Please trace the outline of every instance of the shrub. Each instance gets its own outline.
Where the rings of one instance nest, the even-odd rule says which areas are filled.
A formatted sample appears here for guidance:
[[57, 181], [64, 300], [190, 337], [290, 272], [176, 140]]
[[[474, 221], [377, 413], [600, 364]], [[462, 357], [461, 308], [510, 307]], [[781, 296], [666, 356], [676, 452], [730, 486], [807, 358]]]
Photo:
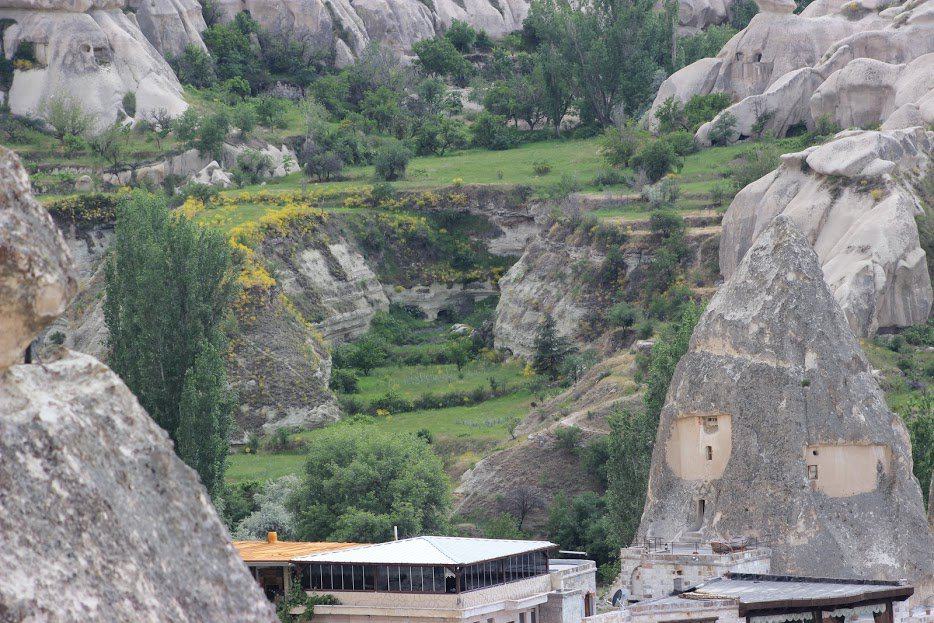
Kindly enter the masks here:
[[377, 177], [384, 181], [394, 181], [403, 178], [412, 153], [399, 141], [391, 139], [384, 142], [378, 151], [376, 155], [374, 163]]
[[217, 80], [216, 66], [212, 57], [199, 47], [192, 44], [187, 46], [181, 55], [173, 60], [172, 64], [175, 68], [179, 79], [182, 83], [191, 85], [200, 88], [206, 88], [212, 86]]
[[477, 117], [471, 129], [473, 137], [471, 142], [475, 146], [495, 150], [504, 150], [515, 146], [518, 142], [518, 137], [514, 128], [507, 126], [505, 117], [482, 111]]
[[674, 203], [680, 195], [680, 187], [677, 182], [673, 177], [666, 177], [653, 185], [648, 185], [643, 188], [641, 194], [642, 199], [650, 204], [650, 206], [654, 209], [664, 205], [669, 205]]
[[759, 179], [773, 170], [779, 165], [780, 161], [779, 155], [775, 149], [770, 146], [757, 145], [743, 152], [738, 163], [734, 164], [731, 174], [731, 181], [734, 191], [738, 191], [754, 181]]
[[232, 109], [231, 114], [231, 123], [241, 131], [241, 135], [245, 137], [255, 129], [257, 122], [257, 116], [255, 107], [245, 104], [240, 104]]
[[633, 186], [632, 176], [616, 168], [602, 168], [594, 175], [593, 184], [600, 187], [605, 186], [621, 185]]
[[684, 129], [687, 125], [687, 121], [681, 101], [675, 96], [669, 96], [659, 107], [655, 112], [655, 116], [658, 121], [658, 128], [660, 133], [667, 133], [678, 130]]
[[718, 207], [723, 206], [727, 201], [732, 199], [734, 193], [731, 190], [729, 185], [722, 181], [717, 181], [711, 188], [709, 195], [709, 199], [712, 205]]
[[815, 122], [814, 134], [822, 137], [835, 135], [841, 131], [840, 126], [833, 121], [828, 115], [822, 115]]
[[445, 37], [450, 41], [457, 50], [463, 53], [470, 52], [474, 45], [477, 39], [477, 31], [464, 21], [454, 19], [451, 25], [445, 33]]
[[630, 327], [638, 320], [639, 316], [638, 310], [628, 303], [624, 302], [620, 302], [613, 305], [609, 310], [607, 314], [607, 319], [612, 325], [622, 327]]
[[122, 97], [122, 104], [124, 111], [128, 117], [135, 117], [137, 104], [135, 92], [129, 91]]
[[257, 99], [254, 105], [257, 118], [259, 123], [264, 126], [270, 128], [284, 128], [288, 126], [285, 117], [287, 108], [286, 101], [272, 96], [262, 96]]
[[273, 164], [271, 158], [267, 155], [252, 149], [246, 149], [237, 156], [234, 174], [235, 181], [239, 185], [256, 184], [272, 174]]
[[306, 174], [310, 177], [317, 177], [319, 181], [329, 180], [340, 176], [344, 164], [340, 155], [333, 151], [325, 149], [312, 139], [305, 139], [300, 155], [300, 161], [303, 165]]
[[548, 174], [551, 172], [552, 168], [550, 164], [546, 162], [542, 161], [538, 161], [533, 163], [533, 171], [535, 175], [540, 177]]
[[49, 336], [49, 340], [53, 345], [61, 346], [64, 342], [66, 337], [65, 334], [60, 331], [55, 331]]
[[726, 93], [720, 92], [716, 92], [705, 95], [693, 95], [684, 108], [684, 114], [690, 130], [694, 133], [702, 124], [711, 120], [720, 112], [730, 106], [731, 102], [730, 96]]
[[679, 130], [668, 134], [662, 139], [671, 145], [677, 155], [684, 156], [695, 152], [697, 149], [693, 134], [683, 130]]
[[742, 30], [748, 25], [750, 21], [759, 11], [758, 5], [752, 0], [738, 0], [731, 5], [729, 12], [729, 17], [730, 25], [737, 30]]
[[680, 169], [683, 163], [681, 159], [677, 154], [671, 144], [663, 140], [656, 140], [643, 145], [632, 159], [632, 164], [644, 172], [650, 182], [654, 183], [671, 171]]
[[88, 225], [92, 224], [111, 223], [116, 219], [116, 213], [117, 197], [111, 194], [91, 193], [71, 196], [50, 202], [46, 207], [50, 214], [57, 219], [62, 219], [71, 223]]
[[642, 145], [642, 140], [633, 128], [627, 127], [621, 128], [611, 127], [604, 132], [601, 147], [601, 153], [606, 161], [610, 166], [619, 168], [629, 166], [630, 161]]
[[732, 113], [724, 112], [718, 116], [712, 125], [708, 133], [708, 138], [713, 145], [724, 145], [728, 143], [732, 140], [737, 122], [736, 118]]
[[560, 426], [555, 429], [556, 442], [558, 447], [569, 453], [576, 454], [579, 449], [580, 442], [582, 435], [582, 430], [580, 427], [571, 425], [566, 427]]
[[53, 135], [64, 145], [65, 136], [78, 136], [85, 135], [92, 127], [93, 119], [91, 115], [85, 111], [80, 101], [71, 95], [55, 95], [48, 100], [44, 107], [45, 118], [53, 130]]
[[413, 43], [412, 50], [417, 58], [416, 63], [425, 73], [437, 75], [449, 76], [460, 86], [466, 85], [472, 72], [472, 65], [461, 54], [452, 42], [445, 37], [437, 37], [430, 39], [426, 39]]

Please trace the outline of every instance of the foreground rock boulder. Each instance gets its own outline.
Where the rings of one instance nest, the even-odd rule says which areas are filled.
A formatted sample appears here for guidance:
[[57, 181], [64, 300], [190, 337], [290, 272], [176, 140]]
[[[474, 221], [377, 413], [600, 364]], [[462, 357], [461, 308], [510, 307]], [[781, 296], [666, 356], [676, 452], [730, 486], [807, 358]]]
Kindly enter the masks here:
[[78, 288], [73, 272], [71, 256], [62, 236], [43, 207], [32, 198], [28, 176], [18, 159], [10, 150], [0, 147], [0, 251], [0, 371], [23, 360], [25, 351], [37, 333], [64, 312], [70, 298]]
[[776, 170], [739, 191], [724, 216], [720, 252], [720, 271], [729, 279], [759, 235], [779, 213], [790, 216], [803, 231], [816, 252], [826, 280], [853, 331], [860, 336], [872, 335], [882, 328], [909, 326], [927, 321], [934, 298], [925, 252], [920, 245], [916, 217], [924, 212], [918, 190], [934, 159], [934, 132], [915, 127], [910, 130], [845, 132], [826, 144], [782, 156], [782, 163]]
[[710, 302], [693, 334], [688, 351], [677, 365], [662, 413], [653, 454], [647, 500], [639, 536], [671, 539], [687, 533], [705, 538], [755, 535], [773, 548], [772, 572], [834, 577], [911, 578], [921, 596], [930, 591], [934, 568], [934, 539], [928, 527], [919, 484], [912, 474], [911, 450], [905, 425], [888, 408], [867, 361], [823, 277], [818, 258], [791, 218], [779, 215], [759, 237], [735, 271]]
[[52, 320], [74, 289], [70, 255], [58, 230], [29, 195], [28, 182], [15, 156], [0, 147], [0, 282], [5, 303], [0, 378], [0, 563], [4, 570], [0, 590], [0, 617], [5, 621], [118, 621], [230, 623], [275, 621], [273, 610], [237, 554], [195, 472], [178, 460], [167, 434], [155, 424], [121, 380], [97, 359], [64, 350], [43, 364], [11, 365], [14, 354]]

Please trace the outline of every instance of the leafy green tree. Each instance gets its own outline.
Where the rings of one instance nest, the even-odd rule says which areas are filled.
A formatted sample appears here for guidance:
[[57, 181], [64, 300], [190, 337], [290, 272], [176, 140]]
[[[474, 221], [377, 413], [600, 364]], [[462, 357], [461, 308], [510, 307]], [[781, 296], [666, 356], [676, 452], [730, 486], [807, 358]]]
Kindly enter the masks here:
[[374, 161], [375, 171], [378, 178], [384, 181], [394, 181], [403, 178], [409, 161], [411, 157], [411, 153], [399, 140], [386, 140], [377, 152]]
[[421, 70], [430, 75], [449, 76], [459, 85], [465, 85], [472, 72], [472, 65], [461, 54], [452, 42], [447, 37], [436, 37], [419, 41], [413, 44], [412, 49], [417, 57], [416, 63]]
[[602, 565], [618, 556], [619, 545], [615, 540], [610, 520], [607, 514], [607, 503], [603, 496], [593, 492], [585, 492], [570, 499], [563, 493], [559, 493], [555, 498], [550, 508], [546, 529], [549, 540], [559, 544], [562, 549], [587, 552], [589, 558]]
[[910, 398], [898, 411], [907, 426], [911, 441], [914, 474], [919, 480], [925, 502], [930, 509], [931, 500], [929, 499], [930, 485], [934, 471], [934, 391], [928, 389]]
[[188, 141], [189, 147], [197, 149], [202, 156], [209, 156], [217, 160], [221, 158], [223, 145], [230, 130], [230, 122], [225, 110], [222, 110], [201, 118], [194, 137]]
[[185, 374], [179, 406], [179, 425], [176, 433], [177, 443], [177, 452], [182, 460], [197, 471], [203, 483], [214, 499], [223, 493], [228, 447], [229, 416], [235, 406], [233, 398], [227, 389], [226, 371], [223, 358], [216, 345], [204, 340], [196, 349], [197, 353], [193, 365]]
[[655, 140], [644, 144], [632, 158], [630, 163], [644, 172], [651, 183], [655, 183], [668, 173], [680, 169], [684, 162], [669, 142], [662, 140]]
[[468, 338], [451, 339], [444, 348], [444, 355], [446, 360], [455, 365], [459, 373], [462, 372], [469, 362], [472, 348], [472, 341]]
[[460, 20], [454, 19], [451, 25], [445, 33], [445, 38], [449, 40], [460, 53], [467, 53], [471, 51], [477, 39], [477, 31], [467, 23]]
[[78, 99], [70, 95], [55, 95], [48, 100], [44, 107], [44, 115], [46, 120], [52, 128], [52, 133], [64, 147], [66, 137], [73, 136], [81, 136], [87, 133], [92, 127], [92, 116], [86, 112]]
[[728, 93], [716, 92], [705, 95], [694, 95], [690, 99], [684, 106], [683, 111], [686, 122], [685, 128], [693, 133], [704, 123], [711, 120], [721, 111], [731, 105], [731, 99]]
[[553, 380], [558, 378], [564, 360], [573, 349], [567, 338], [558, 335], [554, 318], [550, 313], [546, 313], [536, 335], [533, 354], [532, 367], [536, 372]]
[[620, 411], [611, 415], [609, 422], [611, 429], [607, 467], [609, 483], [607, 494], [607, 502], [616, 543], [630, 543], [636, 533], [644, 506], [653, 447], [660, 416], [671, 379], [678, 361], [687, 351], [691, 335], [702, 311], [691, 302], [684, 308], [681, 319], [661, 336], [653, 348], [647, 378], [647, 390], [643, 399], [644, 409], [640, 412]]
[[361, 371], [364, 376], [368, 376], [373, 369], [385, 364], [388, 359], [388, 353], [384, 343], [374, 337], [366, 335], [354, 343], [350, 350], [347, 363], [352, 367]]
[[231, 23], [213, 25], [202, 33], [203, 40], [215, 61], [217, 78], [223, 81], [234, 78], [242, 78], [248, 82], [253, 92], [259, 92], [268, 82], [267, 73], [261, 62], [261, 55], [251, 41], [251, 35], [255, 35], [259, 28], [257, 24], [247, 13], [240, 12]]
[[518, 141], [515, 129], [507, 126], [505, 117], [484, 111], [478, 115], [471, 128], [472, 134], [472, 145], [493, 150], [504, 150], [515, 146]]
[[207, 88], [217, 83], [217, 69], [213, 58], [201, 48], [190, 43], [179, 56], [172, 60], [172, 64], [175, 69], [179, 79], [184, 84], [188, 84], [200, 88]]
[[422, 439], [412, 435], [341, 426], [324, 429], [310, 441], [302, 482], [297, 492], [288, 499], [287, 508], [294, 514], [297, 537], [302, 540], [376, 542], [391, 539], [395, 525], [403, 536], [443, 532], [447, 526], [450, 501], [448, 490], [449, 483], [441, 460]]
[[181, 457], [199, 472], [203, 482], [216, 495], [224, 474], [220, 446], [226, 443], [226, 425], [230, 404], [221, 353], [225, 351], [224, 337], [219, 326], [228, 313], [237, 289], [230, 247], [220, 233], [201, 228], [182, 217], [171, 215], [163, 198], [136, 190], [118, 203], [114, 242], [106, 267], [106, 292], [104, 315], [109, 333], [108, 344], [110, 366], [119, 374], [157, 424], [171, 436]]
[[737, 119], [731, 112], [722, 112], [714, 121], [708, 133], [708, 138], [713, 145], [724, 145], [730, 142], [736, 132]]
[[561, 54], [554, 44], [543, 46], [534, 57], [533, 80], [540, 85], [540, 98], [542, 110], [550, 122], [555, 136], [559, 136], [562, 121], [569, 109], [573, 100], [573, 84], [570, 64]]

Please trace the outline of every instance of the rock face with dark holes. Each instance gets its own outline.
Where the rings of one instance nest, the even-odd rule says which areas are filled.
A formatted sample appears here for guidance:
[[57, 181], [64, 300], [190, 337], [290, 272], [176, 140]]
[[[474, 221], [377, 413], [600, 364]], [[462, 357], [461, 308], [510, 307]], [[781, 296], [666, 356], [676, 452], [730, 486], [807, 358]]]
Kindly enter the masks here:
[[694, 332], [688, 350], [677, 365], [662, 413], [652, 459], [648, 496], [638, 536], [671, 539], [688, 532], [706, 539], [749, 535], [768, 542], [773, 549], [772, 572], [833, 577], [911, 578], [922, 596], [931, 591], [934, 572], [934, 539], [927, 525], [919, 482], [913, 476], [909, 437], [902, 420], [888, 409], [867, 361], [823, 277], [818, 258], [791, 218], [779, 215], [759, 237], [737, 269], [709, 303]]
[[855, 334], [867, 337], [884, 328], [909, 326], [927, 321], [934, 297], [925, 252], [920, 243], [916, 217], [924, 212], [918, 190], [934, 164], [934, 133], [918, 127], [906, 130], [844, 132], [828, 143], [783, 156], [780, 167], [738, 192], [724, 216], [720, 253], [721, 273], [729, 279], [756, 238], [778, 213], [790, 216], [802, 230], [818, 256], [826, 280]]
[[[11, 59], [22, 44], [31, 44], [34, 58], [29, 60], [29, 66], [15, 69], [12, 82], [6, 97], [12, 112], [23, 116], [47, 118], [49, 104], [62, 97], [72, 97], [92, 118], [96, 131], [128, 117], [142, 119], [161, 109], [174, 116], [180, 115], [186, 108], [181, 85], [167, 62], [141, 31], [135, 17], [123, 12], [124, 0], [108, 2], [75, 2], [24, 0], [0, 0], [0, 19], [13, 21], [3, 32], [3, 52]], [[124, 104], [124, 96], [130, 92], [135, 96], [135, 111]]]
[[240, 559], [195, 472], [176, 457], [169, 436], [154, 423], [120, 379], [95, 358], [61, 349], [54, 358], [35, 364], [20, 364], [23, 349], [66, 305], [75, 288], [71, 258], [64, 241], [48, 215], [31, 197], [27, 177], [15, 156], [0, 147], [0, 342], [0, 568], [0, 618], [4, 621], [115, 621], [217, 623], [274, 623], [274, 611]]

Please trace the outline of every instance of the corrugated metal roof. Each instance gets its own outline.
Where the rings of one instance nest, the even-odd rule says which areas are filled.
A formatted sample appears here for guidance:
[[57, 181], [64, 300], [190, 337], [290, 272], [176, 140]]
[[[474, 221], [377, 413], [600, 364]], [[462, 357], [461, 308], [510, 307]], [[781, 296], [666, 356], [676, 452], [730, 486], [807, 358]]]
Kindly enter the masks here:
[[359, 546], [355, 543], [311, 542], [301, 542], [279, 541], [272, 543], [265, 541], [233, 541], [234, 545], [246, 563], [275, 562], [287, 562], [298, 556], [304, 556], [349, 548]]
[[758, 609], [773, 607], [795, 607], [827, 605], [842, 605], [876, 599], [903, 599], [913, 594], [913, 588], [896, 582], [818, 578], [751, 574], [729, 574], [701, 584], [680, 596], [691, 599], [735, 599], [742, 607]]
[[295, 561], [365, 564], [457, 565], [470, 564], [518, 554], [554, 548], [558, 546], [548, 541], [537, 541], [426, 536], [421, 536], [401, 540], [369, 545], [363, 545], [339, 551], [296, 557]]

